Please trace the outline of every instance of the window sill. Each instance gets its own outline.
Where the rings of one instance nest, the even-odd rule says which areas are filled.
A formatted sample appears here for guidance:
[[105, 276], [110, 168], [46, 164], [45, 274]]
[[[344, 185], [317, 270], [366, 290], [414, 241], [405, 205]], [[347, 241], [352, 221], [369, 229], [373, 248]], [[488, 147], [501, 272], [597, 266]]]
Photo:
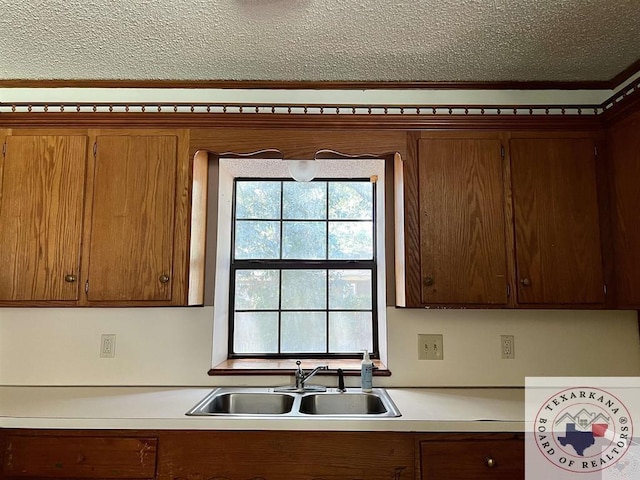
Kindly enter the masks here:
[[[208, 376], [235, 375], [275, 375], [292, 374], [296, 367], [295, 360], [289, 359], [229, 359], [208, 370]], [[328, 365], [330, 370], [321, 370], [316, 375], [336, 375], [338, 367], [342, 369], [345, 376], [359, 376], [361, 371], [361, 360], [355, 359], [304, 359], [301, 366], [305, 370], [310, 370], [319, 365]], [[379, 360], [373, 359], [374, 367], [373, 376], [391, 376], [391, 371]]]

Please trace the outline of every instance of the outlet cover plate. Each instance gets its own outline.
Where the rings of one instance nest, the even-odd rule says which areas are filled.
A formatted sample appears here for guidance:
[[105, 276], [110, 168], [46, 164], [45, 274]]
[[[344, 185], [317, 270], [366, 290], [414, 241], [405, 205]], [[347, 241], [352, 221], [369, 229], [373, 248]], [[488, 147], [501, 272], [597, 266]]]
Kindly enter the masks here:
[[101, 358], [115, 358], [115, 352], [116, 334], [101, 334], [100, 355]]
[[501, 359], [515, 359], [515, 341], [513, 335], [500, 335], [501, 343]]
[[444, 360], [443, 341], [443, 334], [418, 334], [418, 360]]

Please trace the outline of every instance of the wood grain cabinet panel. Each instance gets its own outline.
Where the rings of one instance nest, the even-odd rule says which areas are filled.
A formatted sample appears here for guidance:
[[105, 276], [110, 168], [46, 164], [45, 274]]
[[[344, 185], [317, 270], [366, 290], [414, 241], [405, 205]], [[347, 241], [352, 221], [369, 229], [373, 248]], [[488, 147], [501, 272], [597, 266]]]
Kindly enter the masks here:
[[176, 188], [177, 137], [168, 135], [98, 135], [96, 141], [95, 168], [94, 167], [87, 298], [89, 302], [148, 301], [170, 301], [172, 297], [174, 238], [174, 219]]
[[507, 279], [502, 148], [498, 138], [424, 138], [419, 140], [418, 153], [420, 227], [421, 297], [423, 304], [464, 304], [503, 305], [507, 303]]
[[618, 306], [626, 308], [640, 308], [640, 122], [640, 112], [612, 127], [608, 134], [609, 159], [612, 171], [613, 202], [613, 220], [615, 261], [614, 273]]
[[0, 143], [3, 147], [0, 167], [0, 304], [53, 306], [93, 305], [185, 305], [188, 297], [190, 166], [188, 155], [188, 130], [100, 130], [16, 129], [0, 131]]
[[158, 479], [214, 479], [237, 480], [257, 479], [266, 480], [411, 480], [415, 478], [414, 436], [410, 433], [376, 432], [254, 431], [174, 432], [162, 437], [162, 450], [158, 464]]
[[443, 433], [312, 431], [255, 431], [221, 430], [64, 431], [12, 429], [8, 431], [0, 430], [0, 449], [3, 453], [3, 466], [1, 478], [27, 477], [38, 478], [136, 479], [155, 478], [162, 480], [188, 479], [261, 480], [409, 480], [518, 480], [524, 478], [524, 435], [519, 433]]
[[35, 436], [10, 435], [7, 440], [4, 454], [3, 471], [5, 478], [18, 477], [107, 479], [155, 479], [156, 467], [157, 438], [119, 437]]
[[81, 135], [70, 136], [52, 135], [19, 135], [6, 137], [0, 173], [0, 301], [76, 301], [79, 293], [80, 256], [86, 161], [88, 137]]
[[591, 138], [519, 138], [510, 140], [515, 232], [517, 299], [519, 304], [604, 304], [603, 273], [600, 238], [594, 143]]
[[482, 434], [466, 435], [460, 434], [448, 440], [420, 441], [420, 467], [422, 480], [515, 480], [524, 479], [524, 440], [508, 434]]

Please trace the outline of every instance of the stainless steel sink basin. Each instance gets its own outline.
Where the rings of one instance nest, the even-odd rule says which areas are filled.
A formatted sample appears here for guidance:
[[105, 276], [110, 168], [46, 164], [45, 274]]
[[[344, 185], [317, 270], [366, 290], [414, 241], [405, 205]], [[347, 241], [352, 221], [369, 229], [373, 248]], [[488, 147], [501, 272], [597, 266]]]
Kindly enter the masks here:
[[314, 418], [327, 417], [356, 418], [373, 418], [396, 417], [401, 415], [386, 391], [382, 389], [375, 389], [371, 392], [363, 392], [359, 389], [348, 389], [343, 393], [331, 388], [324, 392], [283, 393], [270, 388], [252, 388], [227, 387], [214, 390], [186, 414], [193, 416], [250, 416], [301, 417]]
[[379, 415], [386, 414], [388, 410], [381, 396], [373, 393], [355, 392], [349, 393], [345, 393], [313, 394], [304, 396], [301, 400], [299, 412], [304, 414], [319, 415]]
[[294, 403], [295, 397], [291, 395], [259, 390], [255, 391], [248, 389], [237, 390], [231, 389], [216, 389], [191, 410], [186, 415], [280, 415], [289, 413], [292, 409]]

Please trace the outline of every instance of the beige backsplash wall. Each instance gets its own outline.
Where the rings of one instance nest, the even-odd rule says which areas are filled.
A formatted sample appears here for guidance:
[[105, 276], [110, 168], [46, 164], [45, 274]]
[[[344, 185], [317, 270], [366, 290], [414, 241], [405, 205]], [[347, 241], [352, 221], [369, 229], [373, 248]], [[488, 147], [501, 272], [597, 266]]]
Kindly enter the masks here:
[[[389, 367], [394, 374], [388, 378], [375, 378], [374, 382], [381, 386], [522, 386], [525, 376], [640, 376], [640, 345], [636, 311], [485, 310], [413, 310], [388, 308]], [[211, 362], [213, 307], [185, 308], [136, 308], [118, 309], [96, 308], [0, 308], [0, 385], [119, 385], [202, 386], [230, 384], [271, 385], [289, 383], [290, 377], [210, 377], [206, 374]], [[444, 335], [444, 361], [417, 361], [417, 333], [440, 333]], [[499, 359], [499, 334], [515, 334], [516, 360]], [[111, 359], [98, 358], [101, 333], [116, 333], [116, 357]], [[350, 385], [356, 385], [357, 378], [349, 378]]]

